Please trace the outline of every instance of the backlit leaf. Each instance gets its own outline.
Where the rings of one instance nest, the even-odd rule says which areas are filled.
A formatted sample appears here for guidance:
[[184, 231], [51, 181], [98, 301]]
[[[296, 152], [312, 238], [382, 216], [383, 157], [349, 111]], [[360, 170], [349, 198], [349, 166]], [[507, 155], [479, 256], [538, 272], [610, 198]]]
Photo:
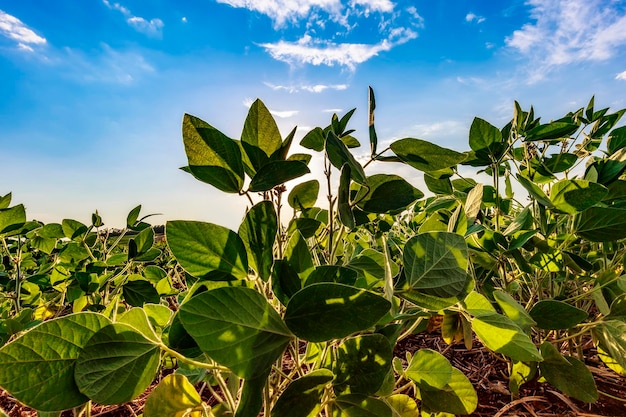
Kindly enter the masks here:
[[502, 354], [514, 360], [521, 361], [541, 361], [542, 358], [532, 340], [522, 330], [517, 324], [510, 319], [502, 315], [496, 313], [492, 313], [475, 317], [472, 321], [472, 328], [478, 337], [486, 347], [494, 351]]
[[380, 334], [367, 334], [347, 339], [337, 348], [337, 358], [334, 365], [334, 372], [336, 376], [333, 384], [336, 394], [358, 393], [366, 395], [374, 394], [380, 389], [391, 366], [392, 358], [392, 349], [387, 338]]
[[178, 374], [171, 374], [164, 377], [159, 384], [155, 387], [147, 398], [143, 411], [144, 417], [202, 417], [203, 413], [202, 401], [197, 391], [184, 375]]
[[239, 228], [238, 233], [247, 250], [249, 256], [248, 258], [250, 266], [256, 270], [258, 274], [263, 280], [267, 281], [271, 273], [271, 269], [274, 261], [273, 254], [273, 250], [276, 237], [278, 230], [278, 219], [273, 204], [269, 201], [262, 201], [248, 210]]
[[550, 193], [550, 198], [556, 209], [569, 214], [574, 214], [585, 210], [600, 202], [606, 196], [608, 192], [607, 188], [599, 184], [579, 179], [564, 179], [553, 184]]
[[391, 150], [407, 164], [421, 171], [437, 171], [455, 166], [466, 159], [466, 155], [437, 145], [424, 140], [411, 138], [406, 138], [393, 142], [390, 146]]
[[367, 178], [368, 187], [361, 187], [354, 199], [357, 203], [357, 206], [365, 212], [376, 213], [385, 213], [405, 208], [417, 200], [423, 197], [423, 193], [414, 187], [402, 178], [396, 175], [376, 174]]

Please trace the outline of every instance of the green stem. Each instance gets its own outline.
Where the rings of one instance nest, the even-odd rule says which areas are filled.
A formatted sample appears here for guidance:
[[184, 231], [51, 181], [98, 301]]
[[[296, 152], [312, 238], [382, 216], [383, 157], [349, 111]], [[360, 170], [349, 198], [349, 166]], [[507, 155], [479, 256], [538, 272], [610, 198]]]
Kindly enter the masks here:
[[223, 366], [213, 363], [209, 363], [197, 361], [190, 359], [162, 343], [158, 343], [158, 347], [173, 357], [184, 363], [197, 367], [210, 370], [222, 372], [229, 372], [229, 369]]

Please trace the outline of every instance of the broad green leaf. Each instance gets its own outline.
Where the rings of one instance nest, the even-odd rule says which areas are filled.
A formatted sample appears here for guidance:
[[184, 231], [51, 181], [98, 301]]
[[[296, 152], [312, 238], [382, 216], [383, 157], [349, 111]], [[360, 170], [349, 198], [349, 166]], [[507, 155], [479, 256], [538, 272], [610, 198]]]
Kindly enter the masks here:
[[409, 396], [405, 394], [394, 394], [386, 398], [386, 401], [393, 411], [393, 417], [420, 417], [420, 414], [418, 406], [414, 399]]
[[550, 193], [550, 199], [556, 209], [569, 214], [574, 214], [585, 210], [600, 202], [608, 194], [608, 189], [602, 185], [584, 180], [576, 179], [572, 180], [568, 179], [564, 179], [552, 185]]
[[305, 239], [299, 231], [298, 231], [292, 235], [288, 242], [283, 255], [285, 260], [300, 277], [304, 281], [314, 269], [313, 259], [310, 251]]
[[622, 369], [626, 368], [626, 323], [620, 320], [608, 320], [592, 328], [592, 332], [596, 346], [607, 356], [617, 363]]
[[70, 315], [44, 322], [0, 349], [0, 386], [25, 405], [41, 411], [59, 411], [76, 407], [90, 400], [79, 391], [74, 379], [74, 372], [76, 361], [88, 340], [100, 329], [111, 322], [101, 314], [86, 312]]
[[222, 191], [230, 193], [238, 193], [243, 185], [244, 171], [241, 152], [238, 144], [210, 125], [198, 118], [185, 114], [183, 119], [182, 134], [190, 172], [198, 179], [216, 187]]
[[531, 362], [513, 361], [511, 368], [509, 384], [509, 389], [513, 395], [517, 396], [522, 385], [534, 379], [536, 375], [537, 371], [537, 362]]
[[306, 286], [322, 282], [334, 282], [349, 285], [354, 285], [357, 278], [357, 273], [355, 270], [339, 265], [321, 265], [314, 269], [305, 281], [303, 286]]
[[592, 207], [579, 214], [577, 217], [575, 226], [576, 234], [584, 238], [594, 242], [598, 242], [618, 240], [626, 238], [626, 209], [622, 208], [602, 207]]
[[519, 183], [527, 190], [531, 197], [535, 199], [539, 203], [546, 207], [552, 208], [554, 206], [550, 200], [540, 187], [525, 177], [517, 173], [516, 177]]
[[291, 382], [279, 397], [271, 411], [271, 417], [314, 417], [318, 415], [322, 405], [322, 397], [324, 393], [325, 387], [334, 377], [333, 373], [326, 369], [318, 369], [307, 374]]
[[469, 274], [467, 274], [463, 290], [456, 296], [443, 298], [424, 294], [423, 292], [412, 289], [406, 282], [397, 289], [395, 294], [428, 311], [437, 312], [460, 302], [474, 289], [475, 283]]
[[[368, 248], [359, 253], [357, 256], [350, 260], [347, 266], [370, 276], [375, 280], [383, 280], [385, 277], [385, 254], [370, 248]], [[392, 276], [398, 274], [399, 268], [396, 263], [391, 262]]]
[[[280, 133], [273, 117], [270, 112], [261, 100], [257, 99], [252, 104], [246, 118], [241, 136], [241, 141], [251, 145], [263, 151], [268, 158], [270, 156], [282, 147], [282, 139]], [[258, 163], [260, 161], [251, 161], [256, 171], [263, 165]]]
[[468, 250], [463, 236], [454, 233], [442, 232], [429, 232], [416, 235], [405, 243], [403, 258], [408, 283], [410, 287], [426, 294], [443, 298], [456, 296], [463, 290], [467, 278], [468, 258]]
[[612, 370], [618, 374], [622, 376], [626, 376], [626, 369], [620, 365], [618, 361], [609, 356], [600, 346], [596, 346], [598, 357], [608, 368]]
[[569, 153], [557, 153], [559, 154], [554, 154], [547, 158], [542, 159], [543, 164], [552, 174], [563, 172], [573, 167], [578, 160], [578, 158], [575, 154]]
[[596, 160], [592, 165], [588, 167], [588, 170], [595, 168], [597, 177], [597, 182], [604, 185], [608, 185], [619, 178], [626, 170], [626, 148], [622, 148], [607, 158]]
[[550, 140], [555, 139], [568, 138], [578, 130], [579, 125], [575, 123], [561, 122], [551, 122], [551, 123], [540, 125], [526, 132], [525, 139], [527, 141]]
[[499, 154], [502, 147], [503, 140], [501, 131], [496, 127], [485, 120], [475, 117], [470, 128], [469, 137], [469, 144], [471, 149], [475, 152], [481, 152], [492, 155], [493, 159], [499, 157]]
[[248, 260], [245, 245], [239, 236], [234, 232], [224, 227], [215, 224], [196, 221], [168, 221], [166, 225], [166, 235], [168, 244], [174, 256], [183, 268], [190, 274], [199, 278], [223, 280], [228, 274], [238, 279], [245, 279], [248, 275]]
[[153, 380], [160, 364], [160, 350], [158, 344], [147, 339], [140, 333], [128, 325], [120, 323], [114, 323], [100, 329], [87, 343], [77, 359], [75, 373], [75, 380], [81, 392], [99, 404], [118, 404], [130, 401], [143, 393]]
[[463, 373], [456, 368], [452, 368], [452, 374], [449, 383], [441, 389], [425, 389], [420, 386], [420, 391], [423, 408], [430, 412], [444, 412], [462, 415], [470, 414], [474, 412], [478, 404], [478, 400], [476, 392], [471, 383]]
[[310, 172], [310, 171], [306, 164], [300, 161], [287, 160], [283, 161], [273, 161], [268, 163], [259, 169], [252, 179], [249, 186], [249, 191], [254, 192], [260, 192], [267, 191], [290, 180], [297, 178]]
[[562, 301], [551, 299], [546, 299], [538, 302], [532, 307], [529, 313], [536, 323], [538, 328], [550, 330], [569, 329], [580, 323], [588, 317], [588, 313]]
[[139, 205], [135, 207], [128, 213], [126, 223], [127, 221], [127, 226], [128, 228], [132, 228], [137, 222], [137, 221], [142, 207], [143, 206]]
[[26, 221], [25, 207], [21, 204], [10, 208], [0, 209], [0, 235], [14, 231], [19, 229], [23, 226]]
[[336, 376], [333, 382], [334, 389], [337, 394], [357, 393], [367, 395], [373, 395], [380, 389], [391, 367], [393, 354], [391, 345], [386, 337], [380, 334], [367, 334], [346, 339], [337, 349], [337, 358], [335, 362], [333, 371]]
[[392, 410], [386, 403], [378, 399], [358, 394], [348, 394], [339, 396], [335, 400], [336, 409], [334, 410], [333, 417], [392, 417]]
[[178, 374], [171, 374], [164, 377], [159, 384], [155, 387], [147, 398], [143, 411], [144, 417], [203, 417], [203, 412], [202, 401], [197, 391], [184, 375]]
[[361, 210], [372, 213], [385, 213], [398, 210], [403, 209], [425, 195], [402, 178], [396, 175], [377, 174], [367, 178], [368, 187], [361, 187], [354, 199]]
[[0, 209], [4, 209], [9, 208], [12, 198], [12, 193], [10, 192], [3, 196], [0, 196]]
[[295, 218], [290, 221], [287, 230], [287, 235], [292, 235], [297, 231], [301, 233], [304, 238], [307, 239], [316, 235], [319, 231], [322, 223], [318, 220], [312, 218], [300, 217], [299, 218]]
[[234, 417], [258, 417], [263, 406], [264, 394], [264, 390], [267, 385], [269, 376], [271, 369], [269, 368], [261, 374], [245, 380], [239, 396], [239, 402]]
[[408, 377], [417, 384], [420, 389], [430, 390], [437, 389], [442, 389], [451, 382], [452, 374], [452, 366], [448, 360], [442, 354], [430, 349], [419, 349], [413, 356], [405, 372]]
[[455, 166], [466, 159], [466, 154], [461, 153], [445, 148], [424, 140], [411, 138], [405, 138], [393, 142], [390, 146], [391, 150], [401, 159], [406, 163], [416, 169], [427, 172], [433, 171], [437, 171]]
[[320, 283], [305, 287], [293, 296], [289, 302], [285, 314], [285, 322], [291, 331], [302, 339], [313, 342], [319, 342], [342, 338], [358, 331], [362, 331], [371, 327], [389, 311], [391, 304], [382, 297], [370, 292], [346, 285], [334, 283]]
[[515, 322], [524, 332], [529, 333], [532, 327], [536, 325], [536, 323], [523, 306], [521, 306], [517, 300], [510, 294], [501, 290], [497, 290], [493, 292], [494, 298], [506, 316]]
[[159, 339], [155, 331], [150, 323], [146, 312], [143, 308], [133, 307], [117, 317], [116, 322], [126, 324], [130, 326], [135, 330], [139, 332], [148, 339], [158, 343]]
[[552, 385], [569, 396], [587, 403], [595, 403], [599, 397], [594, 378], [591, 372], [584, 363], [577, 359], [569, 356], [562, 356], [552, 344], [548, 342], [544, 342], [541, 346], [541, 351], [544, 361], [539, 363], [539, 367], [543, 377]]
[[196, 295], [180, 307], [180, 319], [185, 329], [194, 339], [202, 351], [217, 362], [229, 368], [241, 378], [253, 378], [266, 373], [283, 352], [292, 336], [278, 314], [261, 294], [252, 289], [237, 287], [223, 287]]
[[88, 230], [87, 226], [80, 222], [72, 219], [62, 219], [62, 228], [65, 235], [68, 239], [74, 240], [80, 237], [85, 234]]
[[464, 299], [464, 307], [467, 312], [474, 316], [479, 316], [492, 313], [497, 313], [494, 307], [488, 299], [483, 295], [475, 291], [471, 291]]
[[273, 254], [274, 245], [278, 231], [278, 219], [273, 204], [269, 201], [262, 201], [248, 210], [239, 228], [238, 233], [245, 246], [248, 253], [248, 259], [251, 267], [255, 269], [260, 277], [266, 282], [271, 274], [271, 269], [274, 261]]
[[324, 131], [319, 127], [317, 127], [307, 133], [301, 141], [300, 145], [308, 149], [311, 149], [320, 152], [324, 150], [325, 140], [325, 135]]
[[129, 241], [129, 258], [136, 258], [141, 255], [146, 253], [153, 247], [154, 243], [154, 232], [152, 228], [145, 228]]
[[607, 150], [610, 156], [626, 146], [626, 126], [622, 126], [613, 130], [609, 135], [607, 142]]
[[309, 180], [293, 187], [288, 196], [288, 202], [290, 206], [296, 210], [302, 210], [310, 208], [314, 206], [318, 197], [320, 185], [318, 180]]
[[429, 172], [424, 172], [424, 182], [427, 186], [428, 190], [435, 194], [440, 195], [449, 195], [453, 193], [453, 188], [450, 180], [448, 177], [440, 178], [436, 178], [428, 173]]
[[541, 361], [542, 358], [532, 340], [522, 330], [517, 324], [510, 319], [502, 315], [496, 313], [492, 313], [475, 317], [472, 321], [472, 328], [483, 344], [488, 348], [494, 351], [502, 354], [514, 360], [521, 361]]
[[160, 296], [153, 284], [146, 280], [140, 279], [132, 280], [124, 284], [122, 288], [124, 299], [128, 304], [134, 307], [141, 307], [146, 303], [151, 303], [155, 304], [160, 302]]
[[332, 132], [329, 132], [325, 142], [325, 149], [329, 160], [337, 169], [341, 169], [344, 164], [348, 164], [350, 167], [352, 180], [362, 185], [366, 185], [367, 181], [363, 168], [350, 152], [344, 143]]
[[302, 288], [302, 280], [295, 269], [291, 266], [287, 260], [283, 259], [277, 259], [274, 263], [271, 276], [271, 284], [274, 295], [280, 302], [282, 304], [286, 306], [292, 296]]

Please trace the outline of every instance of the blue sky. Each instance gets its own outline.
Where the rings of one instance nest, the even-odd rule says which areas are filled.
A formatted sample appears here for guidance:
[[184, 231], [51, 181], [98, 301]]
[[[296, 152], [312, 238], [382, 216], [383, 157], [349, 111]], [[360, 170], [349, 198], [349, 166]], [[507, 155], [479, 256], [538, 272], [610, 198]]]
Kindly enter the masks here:
[[[49, 222], [71, 217], [86, 222], [97, 208], [109, 227], [121, 226], [129, 209], [142, 203], [145, 213], [164, 213], [152, 220], [153, 224], [176, 218], [211, 221], [236, 228], [244, 212], [244, 198], [221, 193], [177, 169], [186, 164], [180, 131], [182, 115], [186, 112], [202, 118], [233, 138], [239, 138], [249, 103], [258, 97], [272, 110], [284, 136], [297, 124], [299, 139], [313, 126], [326, 126], [333, 112], [341, 114], [357, 106], [352, 125], [362, 143], [367, 144], [367, 85], [374, 86], [377, 100], [376, 126], [381, 143], [404, 137], [418, 137], [458, 150], [467, 150], [468, 129], [475, 115], [502, 127], [511, 117], [514, 99], [527, 108], [532, 104], [545, 121], [584, 106], [594, 93], [598, 107], [626, 108], [626, 0], [531, 0], [527, 1], [447, 0], [426, 1], [360, 0], [205, 0], [180, 1], [98, 0], [0, 0], [0, 195], [12, 191], [15, 203], [25, 203], [29, 217]], [[419, 186], [421, 174], [403, 169], [400, 173]]]

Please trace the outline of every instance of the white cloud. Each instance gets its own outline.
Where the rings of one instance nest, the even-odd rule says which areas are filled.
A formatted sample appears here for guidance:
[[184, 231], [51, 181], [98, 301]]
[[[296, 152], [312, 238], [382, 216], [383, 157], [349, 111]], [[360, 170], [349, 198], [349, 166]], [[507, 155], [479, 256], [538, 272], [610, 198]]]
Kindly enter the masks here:
[[46, 39], [36, 34], [33, 30], [28, 27], [19, 19], [0, 10], [0, 34], [17, 42], [18, 48], [30, 52], [34, 52], [33, 46], [39, 45], [43, 45], [47, 43]]
[[470, 13], [467, 14], [465, 18], [466, 22], [475, 22], [478, 24], [482, 23], [487, 19], [483, 17], [470, 12]]
[[417, 137], [430, 138], [435, 139], [442, 136], [451, 137], [463, 134], [467, 132], [467, 127], [462, 123], [457, 121], [450, 120], [444, 121], [425, 124], [418, 124], [413, 126], [411, 134]]
[[327, 113], [339, 113], [343, 112], [343, 109], [337, 108], [333, 108], [335, 109], [326, 109], [322, 110], [322, 112]]
[[622, 72], [617, 74], [615, 78], [615, 79], [619, 80], [623, 80], [626, 81], [626, 71], [624, 71]]
[[309, 15], [312, 9], [319, 9], [324, 10], [335, 15], [340, 15], [341, 7], [341, 0], [217, 0], [217, 2], [225, 4], [238, 8], [244, 8], [264, 14], [271, 18], [279, 28], [289, 21], [294, 22]]
[[[161, 19], [155, 18], [148, 20], [142, 17], [133, 15], [129, 9], [119, 3], [112, 3], [108, 0], [102, 0], [105, 5], [110, 9], [119, 11], [126, 19], [127, 24], [137, 31], [153, 37], [160, 37], [162, 34], [162, 29], [164, 25], [163, 21]], [[183, 22], [186, 22], [186, 18], [183, 18]]]
[[321, 84], [309, 85], [299, 85], [301, 86], [291, 85], [286, 86], [280, 85], [275, 85], [271, 83], [265, 82], [264, 84], [272, 89], [276, 91], [282, 90], [291, 93], [297, 93], [303, 91], [314, 93], [320, 93], [328, 89], [340, 91], [348, 88], [348, 85], [344, 84], [328, 85]]
[[528, 0], [527, 4], [531, 5], [531, 17], [535, 22], [526, 24], [505, 40], [509, 47], [516, 49], [530, 59], [533, 69], [530, 81], [538, 81], [551, 69], [557, 66], [578, 62], [607, 60], [617, 54], [618, 49], [626, 45], [626, 12], [621, 2], [598, 0]]
[[382, 52], [388, 51], [394, 47], [417, 37], [417, 33], [409, 29], [401, 28], [395, 28], [387, 38], [376, 44], [344, 43], [334, 43], [329, 41], [314, 39], [309, 35], [305, 35], [296, 42], [280, 41], [276, 43], [266, 43], [261, 45], [274, 59], [294, 65], [300, 64], [323, 65], [332, 66], [336, 65], [345, 66], [354, 71], [357, 64], [361, 64]]

